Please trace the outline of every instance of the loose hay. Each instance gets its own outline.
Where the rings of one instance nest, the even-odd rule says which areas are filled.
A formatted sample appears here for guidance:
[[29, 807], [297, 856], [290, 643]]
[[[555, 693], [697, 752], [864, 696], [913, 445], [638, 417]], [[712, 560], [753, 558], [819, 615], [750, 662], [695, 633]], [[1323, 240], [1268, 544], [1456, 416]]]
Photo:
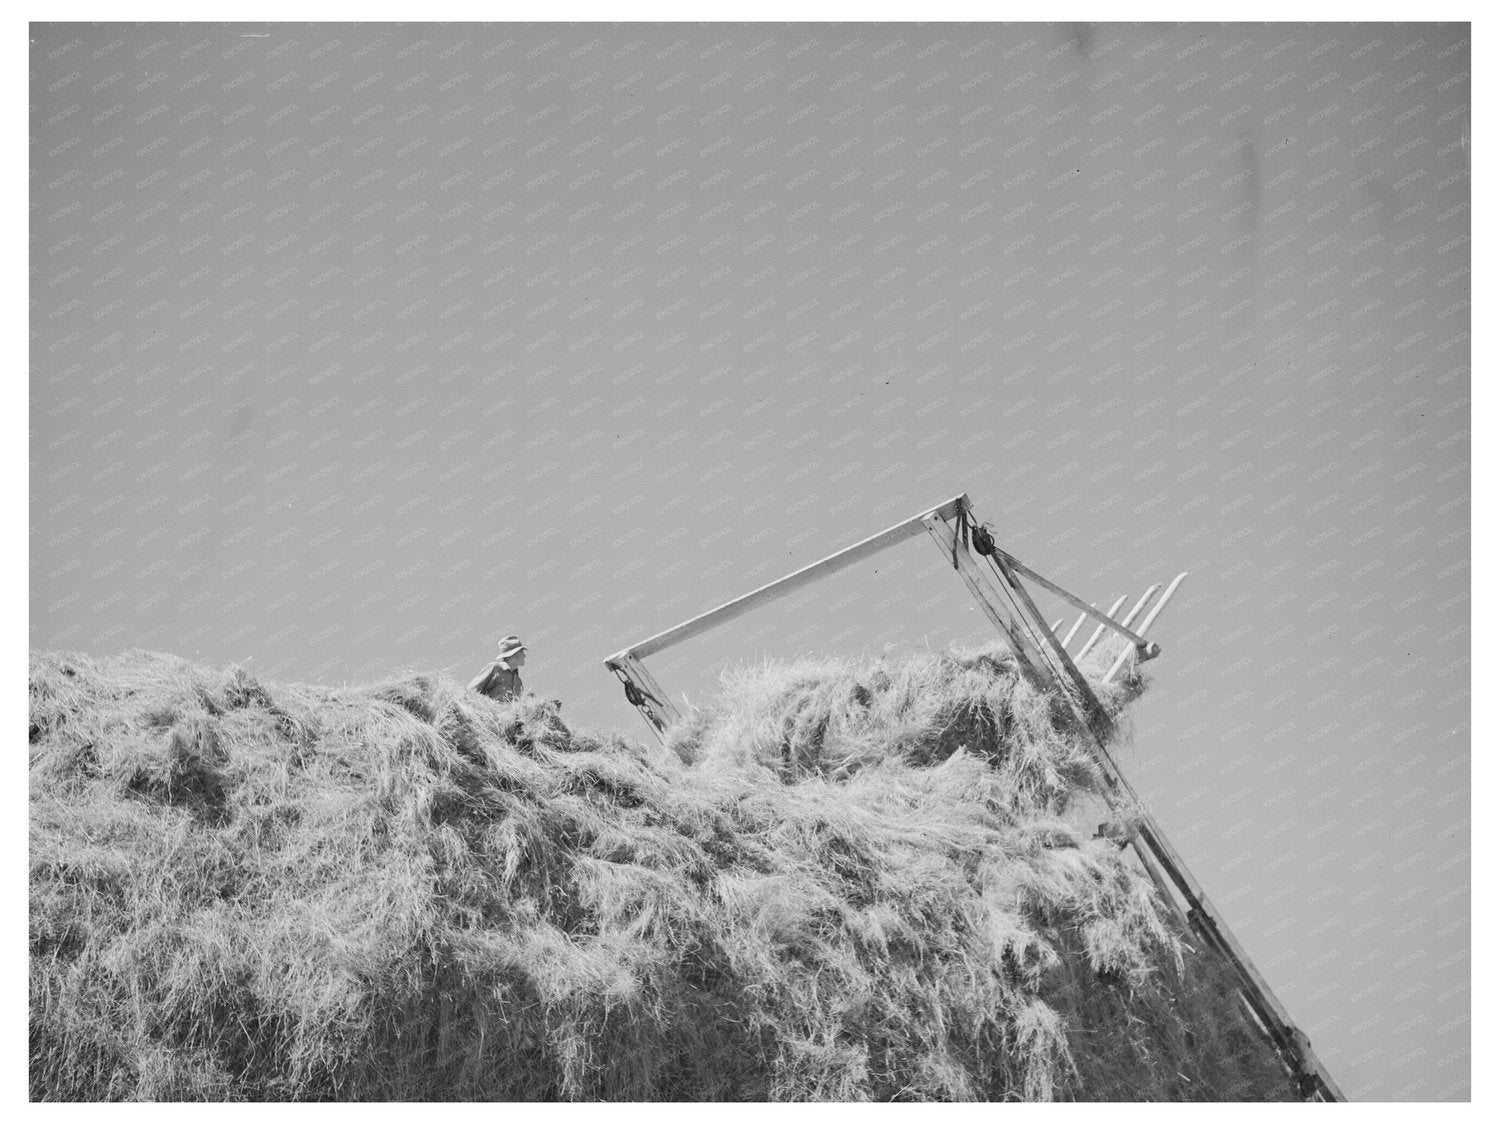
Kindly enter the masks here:
[[[1073, 801], [1099, 783], [1090, 756], [1056, 700], [1035, 695], [998, 651], [927, 653], [894, 663], [806, 662], [740, 671], [660, 749], [570, 730], [552, 705], [529, 698], [501, 705], [430, 676], [349, 689], [278, 685], [141, 651], [110, 660], [41, 653], [31, 661], [30, 1089], [33, 1100], [574, 1099], [649, 1100], [1268, 1099], [1295, 1095], [1273, 1055], [1243, 1019], [1221, 973], [1175, 934], [1143, 876], [1066, 820]], [[1134, 674], [1106, 703], [1116, 710], [1140, 688]]]

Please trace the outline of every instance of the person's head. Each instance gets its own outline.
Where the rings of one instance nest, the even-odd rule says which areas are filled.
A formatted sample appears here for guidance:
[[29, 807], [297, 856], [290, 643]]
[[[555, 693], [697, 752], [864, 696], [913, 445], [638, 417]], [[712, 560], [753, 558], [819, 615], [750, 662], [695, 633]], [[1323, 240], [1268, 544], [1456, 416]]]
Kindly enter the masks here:
[[518, 636], [511, 634], [500, 640], [497, 659], [505, 663], [508, 667], [515, 668], [524, 665], [526, 648]]

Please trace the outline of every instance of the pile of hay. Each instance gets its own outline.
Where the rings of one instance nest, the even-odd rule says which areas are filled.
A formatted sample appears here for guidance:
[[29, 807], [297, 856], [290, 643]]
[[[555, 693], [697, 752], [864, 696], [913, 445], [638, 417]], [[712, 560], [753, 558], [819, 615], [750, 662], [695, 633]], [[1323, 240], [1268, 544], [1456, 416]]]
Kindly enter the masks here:
[[1178, 938], [1142, 876], [1109, 844], [1083, 836], [1066, 819], [1071, 800], [1097, 781], [1090, 760], [1053, 700], [1034, 698], [998, 653], [924, 655], [897, 663], [772, 665], [739, 675], [712, 705], [692, 714], [663, 749], [569, 730], [550, 702], [493, 703], [447, 679], [423, 677], [356, 689], [272, 685], [137, 651], [111, 660], [43, 653], [30, 662], [30, 1087], [32, 1099], [648, 1100], [1259, 1099], [1295, 1096], [1275, 1057], [1242, 1018], [1221, 974]]

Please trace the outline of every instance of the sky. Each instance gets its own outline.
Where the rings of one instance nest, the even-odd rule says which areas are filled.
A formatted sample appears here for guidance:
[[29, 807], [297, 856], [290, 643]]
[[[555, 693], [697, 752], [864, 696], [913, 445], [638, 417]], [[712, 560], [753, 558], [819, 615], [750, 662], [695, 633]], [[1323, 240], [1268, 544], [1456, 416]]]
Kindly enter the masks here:
[[[1152, 633], [1163, 646], [1121, 764], [1345, 1093], [1356, 1100], [1461, 1100], [1470, 1097], [1470, 47], [1468, 24], [36, 24], [30, 26], [29, 642], [32, 650], [157, 650], [278, 680], [343, 684], [414, 672], [476, 675], [508, 632], [531, 646], [524, 679], [580, 726], [651, 738], [601, 661], [618, 650], [965, 491], [1004, 549], [1087, 600], [1102, 602], [1190, 573]], [[992, 635], [949, 565], [925, 535], [647, 662], [674, 697], [704, 698], [732, 662], [921, 649]]]

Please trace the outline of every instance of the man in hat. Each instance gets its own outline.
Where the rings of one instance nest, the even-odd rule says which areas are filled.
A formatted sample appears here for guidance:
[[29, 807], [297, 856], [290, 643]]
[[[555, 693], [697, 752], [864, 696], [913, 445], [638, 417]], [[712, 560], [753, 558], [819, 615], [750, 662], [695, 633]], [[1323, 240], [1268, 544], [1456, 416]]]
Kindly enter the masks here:
[[526, 647], [517, 635], [508, 635], [499, 642], [499, 650], [496, 659], [467, 686], [497, 701], [506, 701], [521, 694], [524, 688], [517, 670], [525, 663]]

